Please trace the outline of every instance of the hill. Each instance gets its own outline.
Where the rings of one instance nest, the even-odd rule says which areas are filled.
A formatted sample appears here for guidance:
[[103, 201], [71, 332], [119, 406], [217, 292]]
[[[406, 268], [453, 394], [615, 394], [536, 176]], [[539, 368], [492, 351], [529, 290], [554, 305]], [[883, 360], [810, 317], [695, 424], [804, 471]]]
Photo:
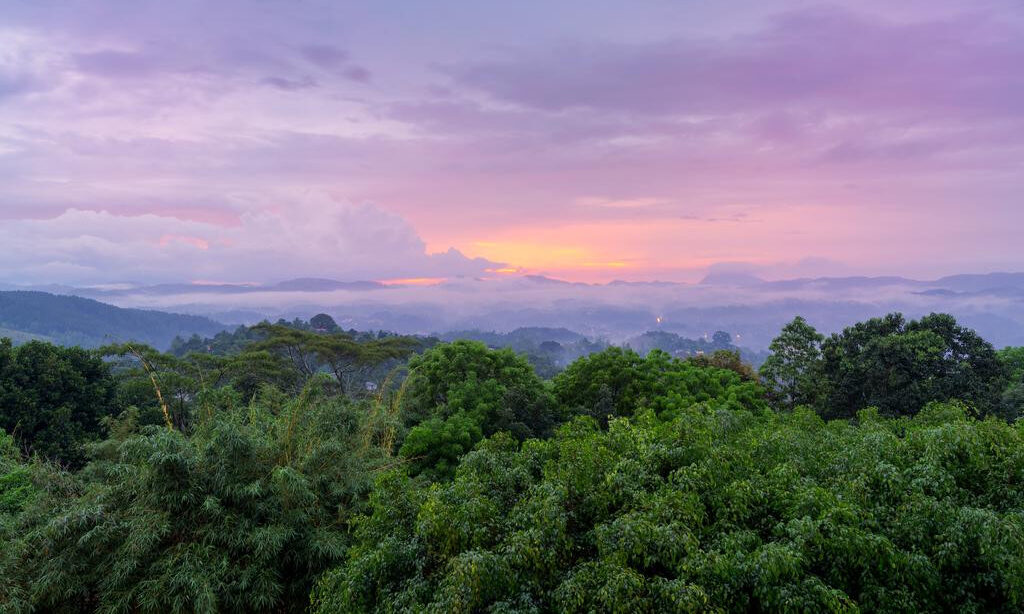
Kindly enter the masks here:
[[114, 342], [139, 341], [165, 350], [176, 336], [189, 336], [193, 334], [212, 335], [225, 329], [224, 325], [204, 317], [138, 309], [126, 309], [80, 297], [58, 295], [34, 291], [0, 291], [0, 337], [11, 337], [16, 343], [36, 338], [43, 338], [59, 344], [92, 347]]

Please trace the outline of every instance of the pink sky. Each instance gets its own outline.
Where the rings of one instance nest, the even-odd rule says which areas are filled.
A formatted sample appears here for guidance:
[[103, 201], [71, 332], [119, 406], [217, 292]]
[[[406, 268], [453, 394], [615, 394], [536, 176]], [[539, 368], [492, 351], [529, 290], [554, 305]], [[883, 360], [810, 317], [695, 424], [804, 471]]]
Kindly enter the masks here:
[[771, 277], [891, 273], [925, 278], [966, 271], [1023, 270], [1024, 167], [1024, 6], [1018, 0], [805, 2], [589, 2], [305, 2], [43, 2], [14, 0], [0, 5], [0, 242], [8, 247], [0, 265], [2, 282], [79, 284], [192, 280], [266, 282], [301, 276], [383, 280], [543, 274], [574, 280], [695, 280], [717, 265]]

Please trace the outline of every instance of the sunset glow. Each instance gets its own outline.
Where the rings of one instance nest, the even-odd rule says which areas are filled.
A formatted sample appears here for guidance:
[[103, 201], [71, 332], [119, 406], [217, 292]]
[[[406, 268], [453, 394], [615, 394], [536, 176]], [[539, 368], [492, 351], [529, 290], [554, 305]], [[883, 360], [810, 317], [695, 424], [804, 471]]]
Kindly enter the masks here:
[[[285, 3], [226, 2], [128, 3], [111, 12], [94, 3], [7, 3], [0, 19], [0, 162], [3, 181], [0, 239], [15, 254], [0, 266], [0, 282], [113, 284], [140, 278], [167, 281], [203, 278], [268, 282], [310, 276], [346, 280], [443, 279], [544, 274], [574, 281], [698, 280], [716, 265], [741, 266], [766, 277], [905, 274], [928, 277], [963, 271], [1020, 270], [1024, 140], [1024, 20], [1011, 0], [805, 3], [796, 1], [721, 3], [516, 3], [515, 7], [455, 0], [409, 4], [401, 10], [320, 3], [305, 12]], [[242, 21], [258, 35], [239, 37], [236, 28]]]

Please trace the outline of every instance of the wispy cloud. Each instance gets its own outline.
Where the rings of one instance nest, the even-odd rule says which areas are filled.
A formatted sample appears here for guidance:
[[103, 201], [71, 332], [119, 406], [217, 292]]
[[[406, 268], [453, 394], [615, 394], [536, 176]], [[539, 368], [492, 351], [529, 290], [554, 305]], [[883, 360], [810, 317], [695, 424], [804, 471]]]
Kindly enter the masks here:
[[[671, 3], [641, 1], [627, 8], [601, 4], [522, 2], [513, 7], [446, 0], [402, 9], [314, 2], [300, 12], [286, 3], [183, 2], [134, 4], [10, 2], [0, 10], [0, 232], [46, 255], [7, 267], [5, 275], [68, 279], [76, 275], [191, 277], [197, 267], [213, 279], [320, 273], [321, 267], [353, 274], [434, 277], [486, 269], [461, 254], [501, 261], [522, 272], [552, 272], [580, 279], [687, 277], [716, 262], [740, 259], [761, 265], [819, 256], [869, 273], [906, 269], [923, 274], [977, 267], [1024, 268], [1015, 230], [1024, 224], [1020, 201], [1024, 147], [1024, 10], [1008, 0], [885, 3], [875, 0], [810, 7], [803, 2]], [[370, 203], [391, 225], [360, 219], [365, 228], [392, 227], [401, 244], [371, 233], [366, 245], [336, 229], [345, 219], [330, 217], [331, 228], [378, 260], [374, 268], [348, 250], [344, 268], [298, 231], [312, 213], [292, 196], [312, 190], [341, 203]], [[123, 252], [115, 241], [136, 230], [147, 239]], [[277, 238], [309, 243], [293, 259]], [[163, 235], [204, 240], [208, 250], [178, 238], [157, 249]]]

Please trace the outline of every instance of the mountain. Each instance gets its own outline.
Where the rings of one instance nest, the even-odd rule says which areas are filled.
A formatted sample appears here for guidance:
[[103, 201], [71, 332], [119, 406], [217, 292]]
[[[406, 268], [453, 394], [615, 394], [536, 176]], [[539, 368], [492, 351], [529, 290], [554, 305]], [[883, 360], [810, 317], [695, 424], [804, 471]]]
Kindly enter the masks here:
[[700, 281], [700, 285], [739, 286], [755, 286], [763, 284], [764, 280], [752, 274], [740, 272], [714, 272], [708, 274]]
[[1024, 289], [1024, 273], [992, 273], [988, 274], [965, 274], [949, 276], [936, 280], [933, 284], [940, 287], [960, 292], [976, 293], [990, 291], [1004, 291], [1008, 289], [1020, 290]]
[[138, 285], [128, 284], [124, 287], [114, 288], [74, 288], [59, 286], [32, 286], [31, 290], [83, 296], [100, 299], [129, 296], [224, 295], [235, 295], [256, 293], [293, 292], [326, 292], [339, 290], [362, 291], [386, 289], [387, 285], [374, 281], [350, 281], [346, 282], [323, 278], [299, 278], [268, 285], [258, 284], [202, 283], [167, 283], [151, 285]]
[[281, 291], [318, 292], [341, 290], [351, 290], [355, 291], [383, 289], [388, 287], [380, 282], [372, 281], [362, 281], [344, 282], [331, 279], [313, 278], [300, 278], [280, 282], [273, 286], [272, 290]]
[[[264, 285], [174, 285], [58, 290], [56, 294], [74, 294], [122, 306], [195, 314], [231, 324], [251, 324], [266, 318], [306, 319], [319, 312], [330, 314], [344, 328], [423, 334], [473, 330], [506, 333], [520, 327], [567, 328], [588, 337], [620, 342], [654, 328], [695, 340], [721, 329], [738, 336], [736, 345], [758, 350], [765, 349], [783, 325], [798, 314], [827, 335], [857, 322], [898, 310], [913, 319], [934, 312], [949, 313], [999, 347], [1024, 344], [1024, 273], [967, 274], [928, 280], [891, 276], [858, 276], [763, 280], [744, 272], [716, 271], [701, 283], [615, 281], [606, 284], [569, 282], [538, 275], [485, 278], [460, 277], [429, 286], [382, 285], [375, 282], [308, 277]], [[52, 327], [27, 330], [13, 325], [5, 328], [45, 336]]]
[[33, 339], [42, 339], [65, 345], [80, 345], [84, 347], [95, 347], [109, 343], [135, 341], [166, 349], [176, 335], [186, 337], [196, 334], [209, 336], [226, 329], [226, 326], [206, 317], [118, 307], [82, 297], [58, 295], [34, 291], [0, 291], [0, 337], [10, 337], [19, 343]]
[[902, 277], [890, 276], [870, 277], [864, 276], [850, 276], [846, 277], [827, 277], [791, 279], [765, 282], [765, 288], [775, 290], [810, 290], [833, 291], [845, 291], [866, 290], [889, 287], [917, 287], [932, 284]]

